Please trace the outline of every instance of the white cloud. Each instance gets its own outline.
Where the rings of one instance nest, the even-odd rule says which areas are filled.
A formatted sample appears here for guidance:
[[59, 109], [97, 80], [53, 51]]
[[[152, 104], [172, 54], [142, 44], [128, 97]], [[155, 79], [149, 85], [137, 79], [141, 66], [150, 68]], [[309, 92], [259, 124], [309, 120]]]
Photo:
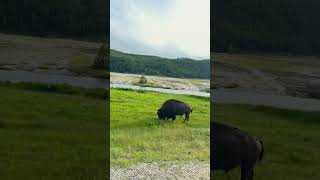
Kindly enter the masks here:
[[[111, 0], [111, 19], [110, 23], [111, 27], [111, 47], [118, 50], [132, 53], [157, 55], [158, 56], [174, 58], [179, 57], [188, 57], [201, 59], [210, 57], [210, 0], [184, 0], [154, 1], [154, 6], [150, 7], [150, 3], [145, 5], [143, 0], [138, 1], [118, 0]], [[164, 4], [158, 4], [164, 2]]]

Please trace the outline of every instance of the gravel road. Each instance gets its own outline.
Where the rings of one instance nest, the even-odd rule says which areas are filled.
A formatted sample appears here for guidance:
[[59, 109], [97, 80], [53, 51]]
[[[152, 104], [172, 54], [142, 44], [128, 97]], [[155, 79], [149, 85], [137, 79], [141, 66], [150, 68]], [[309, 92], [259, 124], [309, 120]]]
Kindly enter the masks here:
[[126, 169], [122, 168], [117, 169], [111, 168], [110, 179], [113, 180], [210, 180], [210, 166], [209, 162], [203, 163], [205, 162], [196, 162], [184, 164], [179, 164], [171, 163], [161, 164], [154, 162], [152, 163], [143, 163], [136, 166], [132, 167]]

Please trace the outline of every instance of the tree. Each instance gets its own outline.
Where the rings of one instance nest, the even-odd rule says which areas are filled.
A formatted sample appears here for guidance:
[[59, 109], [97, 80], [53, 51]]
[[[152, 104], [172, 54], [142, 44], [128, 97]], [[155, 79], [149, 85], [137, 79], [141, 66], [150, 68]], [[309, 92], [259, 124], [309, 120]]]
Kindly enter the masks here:
[[97, 69], [106, 69], [107, 67], [106, 68], [107, 60], [107, 47], [106, 43], [103, 43], [100, 48], [97, 56], [96, 57], [94, 62], [93, 67]]

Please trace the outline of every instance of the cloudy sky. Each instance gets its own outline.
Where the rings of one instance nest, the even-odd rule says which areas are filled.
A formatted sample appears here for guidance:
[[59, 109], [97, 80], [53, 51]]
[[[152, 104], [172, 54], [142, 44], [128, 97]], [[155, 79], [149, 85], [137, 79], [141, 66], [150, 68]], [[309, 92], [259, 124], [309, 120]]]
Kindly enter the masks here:
[[129, 53], [153, 55], [170, 58], [187, 57], [197, 59], [208, 59], [210, 55], [210, 0], [111, 0], [110, 27], [111, 48], [117, 50]]

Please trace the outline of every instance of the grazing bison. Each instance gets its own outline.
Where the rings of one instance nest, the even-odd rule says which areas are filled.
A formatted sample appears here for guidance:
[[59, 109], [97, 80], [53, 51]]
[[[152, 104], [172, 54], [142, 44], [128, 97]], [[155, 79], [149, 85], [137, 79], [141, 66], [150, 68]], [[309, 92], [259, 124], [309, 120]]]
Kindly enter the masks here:
[[159, 108], [157, 113], [159, 119], [170, 119], [174, 120], [176, 119], [176, 115], [181, 115], [185, 114], [185, 118], [184, 121], [188, 121], [189, 119], [189, 115], [192, 111], [192, 107], [186, 103], [184, 103], [184, 102], [172, 99], [165, 101], [164, 103], [160, 109]]
[[212, 133], [211, 140], [212, 147], [211, 148], [211, 174], [216, 170], [224, 170], [227, 174], [229, 170], [239, 166], [241, 167], [241, 180], [253, 180], [254, 167], [257, 161], [262, 161], [264, 154], [264, 149], [262, 141], [260, 139], [258, 140], [252, 137], [247, 133], [236, 128], [230, 126], [215, 122], [211, 122]]

